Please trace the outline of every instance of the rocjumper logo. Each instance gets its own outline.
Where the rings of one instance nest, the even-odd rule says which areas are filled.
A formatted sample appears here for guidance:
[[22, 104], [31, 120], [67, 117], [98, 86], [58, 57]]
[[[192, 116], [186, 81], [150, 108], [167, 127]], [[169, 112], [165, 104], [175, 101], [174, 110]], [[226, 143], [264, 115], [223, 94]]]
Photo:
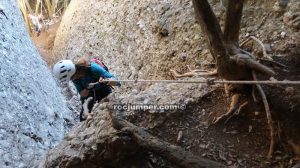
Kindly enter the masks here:
[[113, 107], [114, 110], [131, 111], [161, 111], [178, 110], [184, 110], [186, 109], [186, 105], [184, 104], [162, 104], [158, 105], [152, 104], [133, 104], [127, 103], [129, 104], [114, 104]]

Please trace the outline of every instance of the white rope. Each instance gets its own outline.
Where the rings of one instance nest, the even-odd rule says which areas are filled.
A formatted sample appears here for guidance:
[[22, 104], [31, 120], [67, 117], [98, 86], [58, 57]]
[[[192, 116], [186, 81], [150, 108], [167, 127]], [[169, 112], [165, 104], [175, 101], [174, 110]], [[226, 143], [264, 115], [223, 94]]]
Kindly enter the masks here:
[[240, 81], [232, 80], [234, 81], [224, 80], [216, 80], [213, 78], [208, 78], [210, 79], [202, 80], [118, 80], [119, 82], [130, 83], [135, 83], [139, 82], [146, 83], [205, 83], [218, 84], [216, 83], [223, 84], [271, 84], [288, 85], [300, 85], [300, 81], [268, 81], [270, 80], [262, 81]]
[[[262, 81], [245, 81], [231, 80], [233, 81], [227, 80], [216, 80], [213, 78], [207, 78], [209, 79], [201, 80], [118, 80], [119, 82], [124, 83], [205, 83], [209, 85], [220, 84], [266, 84], [285, 85], [300, 85], [300, 81], [272, 81], [268, 80]], [[97, 84], [99, 82], [97, 82], [93, 84]]]

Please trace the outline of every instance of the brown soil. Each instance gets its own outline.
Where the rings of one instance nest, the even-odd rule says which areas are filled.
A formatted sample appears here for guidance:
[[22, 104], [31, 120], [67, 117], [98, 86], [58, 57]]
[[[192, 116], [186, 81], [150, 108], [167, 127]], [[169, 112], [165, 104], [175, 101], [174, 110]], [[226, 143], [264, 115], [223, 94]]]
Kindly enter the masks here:
[[54, 42], [56, 35], [57, 30], [60, 24], [60, 22], [58, 22], [50, 26], [48, 31], [46, 31], [43, 29], [41, 33], [38, 37], [36, 35], [32, 35], [32, 39], [38, 50], [40, 54], [49, 66], [53, 65], [55, 62], [55, 61], [52, 50], [54, 43]]
[[[234, 117], [225, 124], [212, 125], [208, 121], [215, 116], [218, 116], [226, 111], [227, 105], [226, 99], [223, 95], [223, 91], [221, 88], [207, 95], [195, 104], [189, 107], [181, 113], [173, 114], [165, 118], [162, 117], [154, 119], [157, 123], [157, 120], [164, 120], [159, 124], [155, 125], [154, 129], [150, 129], [151, 133], [164, 140], [181, 146], [187, 150], [191, 151], [195, 154], [208, 158], [219, 161], [229, 166], [244, 167], [264, 167], [264, 157], [267, 152], [269, 142], [267, 136], [266, 126], [263, 113], [259, 116], [254, 116], [254, 111], [244, 112], [238, 116]], [[138, 117], [131, 121], [137, 124], [147, 127], [143, 121], [147, 120], [147, 116], [141, 116], [140, 121]], [[177, 140], [178, 134], [181, 130], [183, 133], [183, 137], [178, 143]], [[250, 127], [253, 129], [249, 132]]]

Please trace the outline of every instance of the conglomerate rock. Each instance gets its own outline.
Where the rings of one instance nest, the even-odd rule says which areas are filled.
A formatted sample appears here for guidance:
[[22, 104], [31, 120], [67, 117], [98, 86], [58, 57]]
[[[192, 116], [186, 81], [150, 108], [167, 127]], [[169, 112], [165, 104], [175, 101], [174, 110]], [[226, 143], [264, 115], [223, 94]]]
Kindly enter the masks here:
[[0, 163], [1, 167], [29, 167], [33, 166], [34, 161], [40, 158], [45, 152], [59, 143], [63, 138], [65, 133], [73, 122], [71, 113], [68, 109], [64, 98], [56, 84], [46, 64], [41, 58], [31, 40], [26, 30], [23, 18], [18, 6], [15, 0], [0, 0], [0, 53], [1, 57], [0, 62], [0, 146]]

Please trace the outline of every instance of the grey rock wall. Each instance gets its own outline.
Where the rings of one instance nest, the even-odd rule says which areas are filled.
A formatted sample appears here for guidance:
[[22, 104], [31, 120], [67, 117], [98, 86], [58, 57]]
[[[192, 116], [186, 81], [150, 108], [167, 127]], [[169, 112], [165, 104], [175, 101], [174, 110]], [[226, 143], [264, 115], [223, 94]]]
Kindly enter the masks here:
[[[135, 1], [129, 0], [118, 1], [114, 0], [73, 0], [70, 4], [63, 18], [57, 33], [54, 46], [54, 52], [57, 59], [66, 58], [77, 60], [76, 59], [88, 51], [93, 51], [95, 55], [103, 58], [105, 62], [113, 73], [122, 79], [133, 79], [137, 77], [140, 79], [171, 79], [170, 69], [175, 69], [181, 72], [186, 72], [188, 64], [193, 69], [197, 68], [205, 69], [204, 64], [213, 62], [206, 45], [205, 34], [201, 33], [200, 25], [196, 22], [191, 0], [179, 0], [175, 1], [167, 0], [156, 1], [146, 0]], [[241, 32], [240, 37], [242, 41], [248, 38], [248, 34], [255, 35], [264, 42], [271, 38], [270, 44], [276, 48], [282, 41], [280, 34], [282, 32], [286, 33], [285, 40], [293, 36], [293, 31], [283, 24], [282, 18], [274, 16], [273, 6], [277, 0], [266, 0], [262, 1], [248, 1], [245, 5], [241, 27]], [[209, 0], [222, 26], [224, 25], [225, 15], [225, 10], [219, 0]]]
[[41, 58], [32, 42], [26, 30], [24, 20], [15, 0], [1, 0], [0, 3], [0, 64], [0, 167], [32, 167], [35, 161], [48, 150], [53, 147], [62, 140], [64, 135], [68, 129], [68, 125], [72, 123], [72, 115], [65, 104], [66, 102], [55, 82], [50, 71], [45, 63]]
[[[195, 21], [191, 1], [187, 0], [177, 1], [163, 0], [165, 1], [151, 1], [147, 0], [137, 1], [123, 0], [125, 1], [103, 0], [99, 1], [89, 0], [77, 0], [72, 1], [65, 14], [59, 27], [54, 45], [54, 54], [58, 59], [63, 58], [75, 59], [81, 56], [85, 51], [93, 51], [95, 55], [101, 57], [110, 68], [112, 72], [122, 79], [132, 79], [137, 77], [141, 79], [153, 79], [170, 77], [169, 72], [170, 68], [186, 68], [186, 64], [194, 67], [194, 60], [201, 60], [200, 55], [202, 51], [201, 43], [204, 39], [200, 33], [200, 28]], [[181, 57], [187, 57], [186, 61], [182, 61]]]

